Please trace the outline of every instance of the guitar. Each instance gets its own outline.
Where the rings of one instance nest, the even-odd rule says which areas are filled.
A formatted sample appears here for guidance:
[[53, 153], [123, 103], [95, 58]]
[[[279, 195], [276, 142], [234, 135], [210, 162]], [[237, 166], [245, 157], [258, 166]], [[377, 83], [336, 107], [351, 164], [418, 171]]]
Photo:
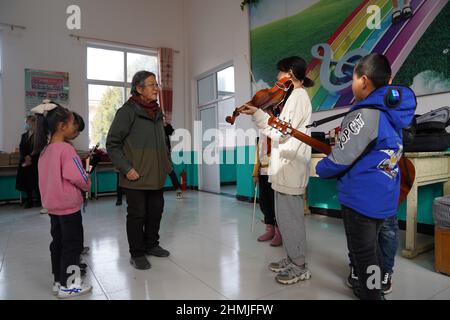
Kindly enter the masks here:
[[[293, 128], [291, 124], [282, 120], [279, 118], [273, 116], [268, 120], [268, 125], [275, 129], [279, 131], [284, 135], [289, 135], [299, 140], [317, 150], [327, 155], [330, 154], [332, 149], [331, 146], [309, 136]], [[408, 194], [411, 189], [415, 179], [415, 168], [413, 163], [403, 155], [398, 163], [401, 179], [400, 191], [399, 204], [406, 200]]]

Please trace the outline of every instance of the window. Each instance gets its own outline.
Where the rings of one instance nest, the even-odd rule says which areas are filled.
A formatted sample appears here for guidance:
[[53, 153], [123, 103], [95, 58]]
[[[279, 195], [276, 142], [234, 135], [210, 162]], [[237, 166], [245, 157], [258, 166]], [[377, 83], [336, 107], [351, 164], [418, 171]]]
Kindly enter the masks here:
[[88, 95], [89, 117], [89, 143], [91, 147], [99, 142], [101, 147], [105, 147], [107, 134], [116, 112], [130, 96], [132, 78], [137, 71], [146, 70], [158, 75], [158, 62], [156, 52], [124, 49], [109, 48], [94, 46], [87, 46], [87, 79]]
[[217, 73], [218, 91], [219, 100], [222, 100], [233, 97], [235, 92], [234, 67], [229, 67]]
[[217, 105], [218, 127], [222, 134], [221, 138], [217, 145], [221, 148], [233, 148], [236, 146], [235, 127], [229, 124], [225, 121], [226, 117], [232, 114], [236, 107], [235, 104], [235, 89], [234, 66], [230, 66], [208, 75], [198, 80], [197, 84], [198, 106], [202, 109]]

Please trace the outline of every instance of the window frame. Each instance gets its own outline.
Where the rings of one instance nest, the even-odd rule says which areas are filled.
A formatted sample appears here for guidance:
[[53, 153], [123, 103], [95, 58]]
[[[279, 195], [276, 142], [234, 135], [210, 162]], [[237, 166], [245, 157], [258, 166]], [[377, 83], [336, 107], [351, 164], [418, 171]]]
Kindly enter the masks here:
[[[225, 98], [221, 98], [219, 94], [218, 77], [218, 73], [231, 67], [235, 70], [235, 66], [234, 61], [229, 61], [216, 67], [195, 77], [196, 105], [196, 118], [199, 122], [200, 118], [200, 114], [202, 110], [214, 107], [216, 108], [216, 119], [217, 129], [219, 129], [219, 106], [220, 102], [226, 101], [232, 99], [236, 100], [236, 77], [235, 80], [235, 92], [231, 95]], [[202, 104], [199, 103], [199, 81], [211, 76], [214, 75], [214, 86], [215, 94], [216, 98]], [[220, 146], [225, 150], [231, 150], [237, 148], [236, 142], [234, 146]]]
[[[235, 67], [234, 63], [235, 62], [231, 61], [218, 66], [217, 67], [199, 75], [195, 77], [196, 99], [196, 109], [198, 110], [209, 106], [213, 104], [218, 104], [218, 102], [234, 98], [236, 97], [236, 91], [231, 95], [225, 98], [220, 98], [218, 87], [218, 73], [231, 67]], [[199, 102], [199, 81], [200, 81], [213, 75], [214, 77], [214, 83], [215, 99], [206, 102], [201, 104]], [[199, 120], [199, 112], [197, 118]]]
[[[124, 98], [123, 104], [127, 101], [128, 96], [126, 91], [131, 90], [131, 82], [128, 82], [127, 72], [128, 70], [128, 64], [127, 53], [131, 53], [144, 55], [156, 57], [158, 60], [158, 54], [157, 50], [146, 49], [142, 49], [138, 47], [119, 46], [105, 43], [87, 42], [84, 49], [85, 57], [85, 80], [86, 100], [88, 119], [88, 126], [87, 124], [88, 132], [89, 146], [92, 146], [90, 139], [90, 117], [89, 94], [89, 85], [94, 85], [118, 87], [122, 88], [123, 100]], [[124, 66], [124, 74], [123, 81], [100, 80], [90, 79], [88, 77], [88, 48], [100, 49], [104, 50], [117, 51], [122, 52], [124, 56], [123, 60]], [[159, 75], [157, 71], [155, 74], [158, 82]], [[157, 68], [159, 68], [159, 62], [157, 59]]]

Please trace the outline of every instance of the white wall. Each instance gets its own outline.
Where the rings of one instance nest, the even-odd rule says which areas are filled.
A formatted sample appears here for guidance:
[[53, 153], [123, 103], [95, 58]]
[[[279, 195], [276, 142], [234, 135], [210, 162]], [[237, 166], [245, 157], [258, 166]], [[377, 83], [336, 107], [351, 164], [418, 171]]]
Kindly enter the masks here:
[[[29, 68], [69, 72], [70, 92], [70, 108], [78, 112], [86, 119], [88, 118], [86, 79], [86, 44], [69, 37], [70, 32], [92, 37], [154, 47], [170, 47], [182, 52], [175, 55], [174, 82], [174, 127], [184, 127], [184, 80], [183, 23], [182, 0], [38, 0], [0, 0], [0, 22], [26, 26], [25, 31], [3, 29], [3, 51], [4, 73], [2, 81], [3, 93], [3, 103], [1, 119], [0, 150], [12, 151], [18, 144], [24, 117], [24, 69]], [[75, 3], [81, 7], [81, 30], [67, 30], [66, 25], [66, 7]], [[84, 132], [75, 143], [77, 148], [88, 148], [88, 133]]]
[[[225, 63], [232, 62], [235, 68], [235, 83], [236, 91], [235, 98], [237, 107], [250, 100], [251, 84], [249, 69], [245, 56], [249, 57], [250, 48], [249, 43], [249, 20], [248, 13], [240, 9], [241, 0], [187, 0], [185, 6], [185, 15], [188, 33], [186, 42], [189, 59], [189, 67], [187, 71], [187, 81], [189, 85], [189, 100], [191, 104], [193, 121], [195, 119], [196, 111], [196, 82], [195, 78]], [[250, 116], [240, 116], [236, 123], [236, 127], [247, 129], [253, 126]]]

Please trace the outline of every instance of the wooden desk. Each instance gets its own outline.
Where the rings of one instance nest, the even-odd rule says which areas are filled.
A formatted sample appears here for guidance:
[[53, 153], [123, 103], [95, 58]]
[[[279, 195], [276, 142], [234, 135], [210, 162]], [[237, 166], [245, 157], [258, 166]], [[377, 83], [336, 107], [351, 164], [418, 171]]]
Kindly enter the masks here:
[[17, 175], [18, 165], [7, 165], [3, 166], [0, 166], [0, 176], [15, 176]]
[[[402, 252], [402, 255], [407, 258], [413, 258], [422, 253], [433, 249], [435, 242], [431, 239], [427, 243], [417, 244], [417, 237], [418, 187], [443, 182], [444, 184], [444, 195], [450, 195], [450, 151], [442, 152], [429, 152], [407, 153], [406, 155], [413, 163], [416, 169], [416, 178], [412, 188], [407, 198], [406, 219], [406, 239], [405, 248]], [[311, 159], [310, 174], [313, 178], [318, 176], [315, 170], [316, 165], [324, 156], [323, 154], [313, 154]]]

